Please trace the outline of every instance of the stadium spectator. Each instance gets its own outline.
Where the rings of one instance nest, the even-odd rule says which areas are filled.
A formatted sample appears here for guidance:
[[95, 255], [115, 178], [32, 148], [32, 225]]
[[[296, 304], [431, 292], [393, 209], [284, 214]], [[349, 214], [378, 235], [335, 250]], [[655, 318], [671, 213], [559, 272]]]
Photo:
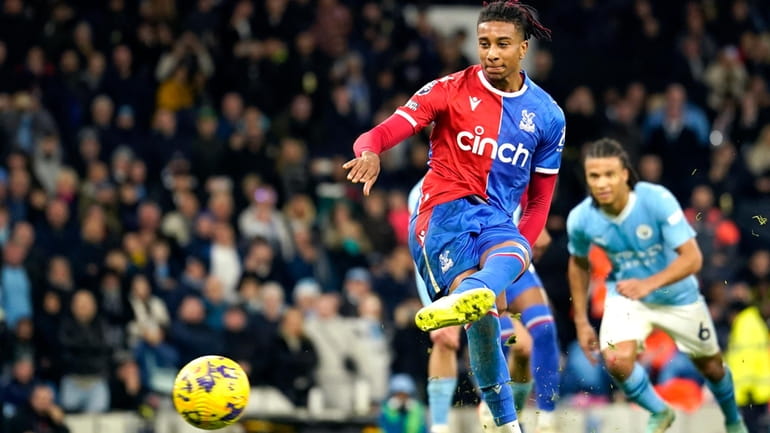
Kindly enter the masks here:
[[181, 190], [173, 194], [172, 199], [174, 204], [174, 208], [164, 214], [161, 224], [161, 233], [166, 236], [176, 243], [179, 247], [184, 248], [188, 246], [192, 240], [192, 233], [196, 218], [200, 211], [200, 202], [194, 193], [189, 190]]
[[318, 366], [316, 377], [323, 396], [323, 403], [325, 408], [352, 412], [355, 395], [355, 383], [359, 376], [359, 366], [356, 362], [358, 350], [354, 331], [349, 320], [340, 316], [340, 296], [335, 293], [326, 293], [321, 296], [317, 303], [317, 316], [305, 320], [304, 329], [306, 334], [315, 347], [318, 354]]
[[373, 293], [373, 284], [371, 272], [364, 268], [352, 268], [346, 272], [341, 289], [341, 303], [339, 310], [341, 315], [347, 317], [354, 317], [358, 316], [360, 303], [369, 294]]
[[385, 257], [383, 265], [380, 270], [374, 277], [373, 285], [375, 293], [382, 299], [385, 317], [386, 321], [391, 322], [393, 318], [392, 313], [398, 305], [410, 298], [418, 297], [414, 277], [415, 273], [411, 256], [406, 246], [402, 245], [393, 249], [390, 254]]
[[322, 292], [322, 287], [317, 281], [309, 277], [298, 280], [292, 291], [293, 302], [292, 306], [302, 312], [304, 320], [314, 317], [317, 313], [316, 309], [318, 300]]
[[14, 330], [19, 322], [23, 319], [28, 319], [32, 317], [32, 298], [33, 294], [29, 275], [23, 265], [26, 252], [26, 248], [20, 244], [12, 240], [3, 245], [3, 260], [0, 272], [0, 294], [1, 308], [4, 313], [4, 321], [9, 330]]
[[198, 110], [196, 120], [196, 135], [191, 144], [191, 158], [192, 170], [201, 181], [209, 178], [214, 175], [219, 174], [223, 164], [224, 140], [216, 135], [219, 121], [218, 120], [216, 111], [210, 107], [204, 106]]
[[401, 373], [408, 374], [416, 383], [418, 389], [426, 389], [428, 374], [428, 360], [431, 343], [429, 335], [421, 331], [414, 322], [414, 316], [422, 305], [418, 298], [409, 298], [397, 306], [393, 313], [393, 334], [391, 343], [393, 354], [391, 369], [392, 374]]
[[376, 190], [363, 202], [363, 215], [361, 221], [362, 228], [367, 235], [372, 245], [372, 252], [380, 257], [388, 255], [395, 247], [398, 240], [396, 237], [395, 232], [388, 219], [388, 205], [386, 192], [383, 190]]
[[[288, 271], [287, 266], [266, 239], [258, 238], [253, 239], [248, 245], [243, 262], [243, 277], [247, 276], [255, 278], [260, 282], [275, 281], [282, 287], [286, 289], [293, 287], [294, 281], [291, 275]], [[289, 293], [286, 294], [288, 298]]]
[[2, 348], [3, 354], [0, 358], [1, 365], [6, 369], [13, 363], [20, 359], [34, 360], [36, 354], [36, 350], [34, 336], [35, 332], [34, 328], [34, 324], [31, 318], [23, 318], [18, 321], [16, 325], [2, 341]]
[[357, 316], [352, 319], [352, 326], [357, 340], [354, 344], [359, 348], [355, 362], [360, 368], [360, 376], [366, 383], [369, 389], [369, 397], [372, 408], [376, 408], [379, 404], [385, 400], [388, 394], [388, 381], [392, 356], [390, 345], [390, 326], [386, 325], [385, 307], [379, 296], [374, 293], [367, 293], [361, 299], [357, 307]]
[[312, 188], [312, 181], [309, 174], [305, 168], [308, 162], [308, 151], [306, 143], [299, 139], [288, 136], [280, 140], [277, 152], [276, 163], [276, 175], [279, 181], [279, 187], [284, 197], [291, 197], [300, 194], [307, 194]]
[[63, 313], [62, 308], [70, 303], [63, 302], [60, 294], [54, 291], [45, 291], [41, 296], [39, 309], [35, 311], [34, 319], [35, 335], [35, 364], [37, 368], [37, 374], [40, 379], [53, 383], [58, 383], [61, 377], [62, 360], [58, 336], [58, 331]]
[[7, 420], [6, 432], [11, 433], [23, 433], [40, 430], [55, 433], [69, 433], [70, 431], [64, 422], [64, 413], [61, 407], [56, 404], [54, 398], [54, 393], [50, 386], [46, 385], [35, 386], [25, 407], [13, 416]]
[[145, 334], [156, 328], [163, 330], [168, 329], [170, 322], [169, 314], [165, 304], [159, 297], [152, 295], [152, 288], [146, 276], [142, 274], [135, 274], [131, 280], [128, 299], [133, 313], [133, 320], [127, 324], [128, 330], [128, 343], [129, 347], [135, 347], [142, 338], [146, 339]]
[[316, 371], [319, 361], [316, 345], [308, 336], [304, 330], [305, 321], [302, 311], [295, 308], [289, 308], [284, 313], [279, 328], [270, 346], [270, 370], [273, 374], [269, 383], [277, 388], [297, 407], [307, 407], [309, 391], [316, 383]]
[[216, 278], [221, 286], [222, 294], [223, 299], [229, 302], [235, 301], [237, 285], [242, 273], [242, 265], [241, 258], [236, 244], [237, 240], [233, 229], [228, 223], [219, 223], [214, 225], [211, 248], [209, 252], [208, 262], [210, 263], [209, 272], [211, 276]]
[[278, 196], [273, 186], [260, 186], [254, 190], [249, 205], [240, 214], [238, 218], [238, 226], [240, 235], [248, 240], [259, 237], [267, 240], [285, 262], [294, 255], [293, 245], [291, 241], [291, 234], [282, 214], [277, 207]]
[[[134, 310], [129, 299], [129, 295], [128, 291], [124, 290], [123, 282], [119, 273], [113, 270], [107, 269], [102, 272], [97, 283], [97, 290], [95, 291], [99, 305], [100, 313], [105, 322], [106, 332], [105, 338], [109, 341], [110, 345], [119, 348], [125, 348], [130, 344], [128, 326], [134, 318]], [[66, 300], [70, 299], [71, 294], [63, 297]]]
[[224, 350], [223, 355], [238, 362], [244, 369], [248, 376], [255, 372], [254, 365], [262, 362], [260, 358], [264, 357], [266, 353], [270, 350], [268, 343], [255, 327], [248, 314], [245, 309], [240, 306], [231, 305], [226, 308], [221, 318], [223, 325], [223, 330]]
[[13, 96], [11, 109], [0, 113], [0, 131], [10, 138], [11, 147], [17, 147], [30, 155], [39, 139], [47, 135], [57, 134], [58, 128], [51, 114], [42, 104], [38, 97], [33, 93], [25, 91], [20, 91]]
[[704, 72], [703, 80], [708, 87], [709, 91], [707, 98], [708, 107], [716, 112], [720, 112], [741, 99], [747, 86], [748, 76], [744, 63], [739, 57], [739, 53], [737, 48], [733, 46], [727, 46], [720, 51], [716, 59], [708, 66]]
[[169, 334], [169, 341], [179, 352], [179, 367], [200, 356], [221, 352], [223, 345], [219, 333], [205, 323], [205, 307], [200, 298], [189, 294], [181, 302], [176, 319], [172, 324]]
[[738, 256], [738, 246], [740, 239], [740, 233], [738, 227], [724, 216], [722, 212], [716, 205], [713, 191], [709, 185], [699, 185], [693, 189], [689, 206], [684, 211], [688, 222], [696, 232], [696, 238], [703, 255], [706, 266], [701, 273], [701, 278], [704, 282], [704, 286], [709, 286], [712, 281], [724, 281], [734, 272]]
[[711, 154], [709, 171], [705, 173], [704, 180], [710, 184], [714, 191], [715, 198], [718, 198], [719, 206], [726, 212], [734, 212], [734, 206], [741, 202], [747, 193], [746, 189], [748, 188], [751, 181], [751, 176], [741, 155], [736, 149], [736, 145], [730, 141], [726, 141], [712, 150]]
[[275, 331], [279, 325], [282, 317], [288, 305], [286, 303], [286, 289], [280, 284], [274, 281], [269, 281], [262, 284], [260, 292], [260, 304], [259, 317], [264, 321], [260, 326], [271, 332]]
[[[178, 372], [179, 358], [178, 352], [166, 339], [166, 330], [155, 324], [148, 324], [142, 327], [138, 343], [134, 346], [133, 357], [137, 362], [141, 379], [142, 390], [163, 396], [168, 396], [172, 395], [174, 380]], [[124, 384], [130, 385], [129, 378], [124, 378]], [[136, 389], [128, 389], [131, 393], [136, 394]]]
[[405, 374], [399, 374], [393, 376], [390, 381], [388, 390], [389, 398], [383, 402], [378, 422], [381, 429], [386, 433], [426, 433], [428, 428], [426, 421], [426, 415], [427, 409], [420, 401], [416, 399], [416, 389], [413, 378]]
[[115, 410], [130, 411], [137, 412], [144, 401], [147, 391], [142, 384], [142, 379], [139, 368], [132, 355], [117, 360], [117, 365], [110, 377], [111, 408]]
[[206, 279], [203, 288], [202, 295], [205, 311], [205, 322], [210, 328], [218, 332], [223, 331], [225, 323], [223, 319], [229, 303], [224, 290], [224, 286], [220, 278], [210, 274]]
[[60, 384], [60, 397], [63, 409], [70, 412], [101, 413], [110, 409], [110, 397], [107, 379], [113, 354], [116, 348], [109, 346], [106, 337], [106, 329], [93, 294], [85, 290], [79, 290], [73, 295], [70, 307], [72, 317], [64, 317], [58, 333], [62, 360], [62, 378]]
[[70, 206], [64, 200], [58, 199], [53, 199], [45, 206], [45, 220], [40, 222], [39, 226], [36, 229], [38, 245], [42, 252], [48, 256], [57, 255], [67, 255], [71, 247], [77, 243], [77, 231], [76, 222], [73, 218]]
[[29, 356], [20, 356], [11, 363], [11, 373], [9, 378], [0, 382], [0, 409], [4, 418], [9, 419], [19, 412], [24, 411], [35, 387], [40, 384], [35, 375], [34, 359]]
[[152, 286], [155, 291], [159, 291], [163, 290], [168, 291], [173, 290], [177, 284], [179, 278], [180, 270], [176, 261], [171, 254], [171, 247], [168, 241], [161, 237], [157, 237], [149, 246], [149, 256], [148, 275]]
[[643, 137], [641, 129], [636, 120], [639, 113], [635, 111], [633, 106], [627, 99], [621, 98], [608, 107], [607, 123], [603, 128], [602, 136], [618, 140], [623, 143], [629, 154], [632, 161], [637, 162], [643, 149]]
[[770, 171], [770, 124], [761, 129], [754, 143], [749, 145], [745, 152], [746, 162], [749, 170], [753, 175], [758, 176], [762, 175]]
[[33, 174], [48, 195], [55, 195], [56, 191], [56, 182], [64, 163], [64, 157], [58, 135], [45, 135], [38, 140], [35, 146], [32, 158]]
[[[10, 214], [10, 218], [13, 223], [20, 222], [32, 222], [34, 213], [30, 198], [32, 190], [32, 178], [25, 166], [15, 169], [9, 169], [8, 176], [8, 188], [7, 207]], [[21, 154], [13, 153], [9, 155], [9, 162], [13, 163], [16, 159], [20, 165], [25, 165], [27, 161], [26, 153], [21, 152]]]

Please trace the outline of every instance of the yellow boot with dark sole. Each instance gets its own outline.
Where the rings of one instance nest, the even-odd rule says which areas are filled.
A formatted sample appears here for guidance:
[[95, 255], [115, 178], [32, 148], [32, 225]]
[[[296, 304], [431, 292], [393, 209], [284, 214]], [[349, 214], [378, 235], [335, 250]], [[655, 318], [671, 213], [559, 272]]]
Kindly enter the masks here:
[[479, 320], [495, 305], [496, 294], [488, 288], [476, 288], [457, 294], [453, 293], [441, 298], [419, 310], [415, 318], [415, 322], [420, 329], [426, 332], [445, 327], [466, 324]]

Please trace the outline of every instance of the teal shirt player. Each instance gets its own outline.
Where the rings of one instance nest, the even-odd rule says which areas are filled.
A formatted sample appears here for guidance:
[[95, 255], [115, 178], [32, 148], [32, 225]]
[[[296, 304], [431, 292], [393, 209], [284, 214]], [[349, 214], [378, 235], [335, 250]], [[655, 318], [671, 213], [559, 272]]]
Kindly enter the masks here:
[[[591, 197], [586, 198], [570, 212], [567, 222], [569, 240], [568, 248], [571, 255], [587, 258], [590, 245], [595, 244], [606, 251], [612, 263], [612, 269], [607, 282], [608, 296], [620, 296], [615, 287], [615, 282], [627, 279], [644, 279], [665, 269], [677, 256], [676, 248], [695, 237], [695, 232], [687, 221], [679, 204], [669, 190], [662, 186], [645, 182], [638, 182], [630, 195], [627, 205], [618, 216], [608, 215], [594, 205]], [[672, 284], [658, 289], [641, 300], [646, 303], [668, 305], [687, 305], [695, 302], [701, 297], [698, 282], [694, 274]]]

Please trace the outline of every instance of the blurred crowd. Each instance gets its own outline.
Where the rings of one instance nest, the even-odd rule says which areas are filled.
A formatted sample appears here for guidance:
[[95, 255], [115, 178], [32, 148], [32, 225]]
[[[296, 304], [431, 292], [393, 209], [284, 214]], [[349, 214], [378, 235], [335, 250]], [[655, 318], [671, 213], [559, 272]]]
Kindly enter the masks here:
[[[390, 375], [403, 373], [417, 383], [409, 389], [419, 397], [426, 379], [428, 339], [412, 322], [418, 307], [412, 262], [406, 246], [408, 215], [406, 193], [427, 170], [427, 130], [382, 156], [384, 170], [371, 196], [363, 200], [359, 185], [349, 185], [340, 164], [352, 157], [352, 143], [359, 134], [383, 119], [427, 81], [477, 62], [461, 51], [466, 31], [431, 26], [429, 8], [417, 2], [332, 0], [1, 0], [0, 19], [0, 308], [3, 417], [16, 427], [33, 418], [56, 424], [62, 413], [155, 409], [163, 403], [178, 368], [198, 356], [217, 353], [236, 359], [247, 369], [253, 385], [276, 386], [294, 405], [307, 406], [309, 389], [320, 388], [325, 406], [349, 411], [361, 397], [359, 383], [365, 383], [365, 398], [374, 408], [388, 397]], [[567, 115], [567, 140], [557, 194], [547, 225], [554, 242], [537, 265], [557, 315], [567, 374], [589, 377], [577, 354], [569, 312], [564, 224], [568, 211], [585, 196], [580, 157], [585, 143], [606, 135], [620, 140], [631, 153], [642, 179], [665, 184], [675, 193], [697, 231], [706, 262], [700, 277], [724, 346], [729, 348], [733, 319], [750, 310], [753, 335], [767, 343], [770, 293], [770, 3], [757, 0], [621, 0], [605, 1], [529, 1], [540, 10], [542, 21], [553, 30], [554, 42], [532, 45], [530, 76], [556, 98]], [[577, 380], [565, 392], [612, 395], [598, 381]], [[753, 403], [768, 403], [770, 394], [737, 386]], [[770, 363], [762, 372], [770, 384]], [[733, 367], [737, 381], [747, 378]]]

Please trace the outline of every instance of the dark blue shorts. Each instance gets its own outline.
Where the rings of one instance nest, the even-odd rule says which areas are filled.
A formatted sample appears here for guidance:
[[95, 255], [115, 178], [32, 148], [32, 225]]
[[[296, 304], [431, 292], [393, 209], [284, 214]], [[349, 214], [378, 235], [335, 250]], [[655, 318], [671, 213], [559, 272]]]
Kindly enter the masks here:
[[418, 270], [427, 287], [427, 291], [431, 301], [444, 296], [454, 279], [460, 274], [470, 269], [477, 269], [483, 254], [491, 248], [503, 242], [516, 241], [527, 247], [529, 245], [507, 213], [478, 199], [460, 198], [434, 207], [422, 213], [414, 214], [410, 220], [409, 247]]

